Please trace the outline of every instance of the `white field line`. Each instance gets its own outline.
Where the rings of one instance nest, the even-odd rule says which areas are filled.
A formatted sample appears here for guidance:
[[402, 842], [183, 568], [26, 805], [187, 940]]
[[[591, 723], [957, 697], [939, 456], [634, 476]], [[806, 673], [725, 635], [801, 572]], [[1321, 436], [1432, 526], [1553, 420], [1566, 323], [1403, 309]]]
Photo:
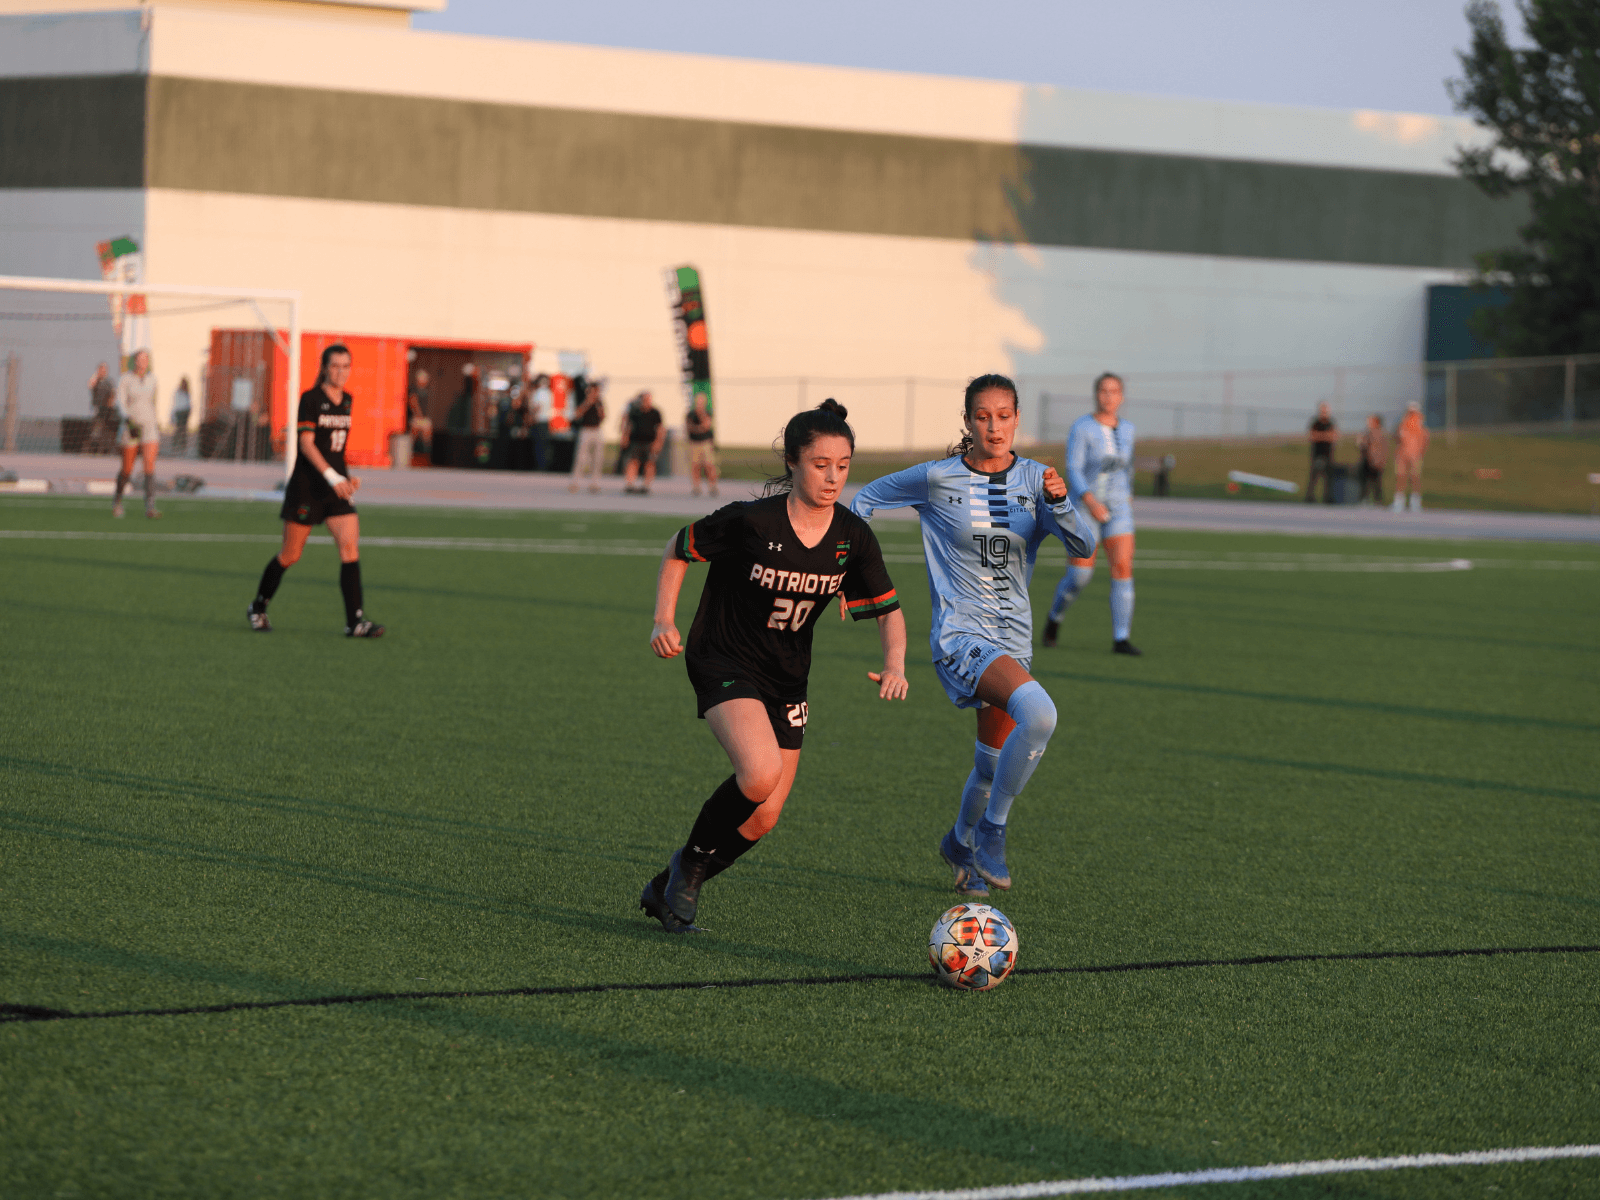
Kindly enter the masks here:
[[1362, 1157], [1117, 1177], [1099, 1177], [953, 1190], [884, 1193], [841, 1198], [837, 1200], [1028, 1200], [1037, 1197], [1129, 1191], [1190, 1185], [1245, 1182], [1295, 1177], [1435, 1167], [1508, 1164], [1564, 1159], [1600, 1157], [1600, 1145], [1571, 1145], [1559, 1147], [1529, 1147], [1446, 1154], [1419, 1154], [1378, 1158]]
[[[1197, 552], [1148, 550], [1138, 554], [1138, 569], [1159, 570], [1365, 572], [1441, 572], [1479, 569], [1600, 570], [1600, 560], [1532, 560], [1477, 558], [1432, 559], [1400, 556], [1363, 556], [1328, 554], [1225, 553], [1214, 555]], [[589, 555], [657, 557], [664, 545], [656, 542], [454, 537], [362, 537], [362, 544], [371, 547]], [[278, 534], [218, 534], [165, 532], [0, 530], [0, 539], [112, 541], [119, 542], [276, 544], [282, 540]], [[887, 563], [922, 565], [925, 556], [891, 544], [883, 555]], [[319, 535], [307, 539], [311, 544], [332, 545], [331, 537]]]

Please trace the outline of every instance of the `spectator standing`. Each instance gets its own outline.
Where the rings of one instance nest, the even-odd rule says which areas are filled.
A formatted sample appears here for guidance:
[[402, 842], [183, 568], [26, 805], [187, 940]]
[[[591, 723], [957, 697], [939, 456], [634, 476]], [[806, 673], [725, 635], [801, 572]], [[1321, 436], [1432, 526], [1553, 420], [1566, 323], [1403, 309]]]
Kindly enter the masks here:
[[133, 355], [132, 370], [124, 372], [118, 380], [116, 399], [124, 424], [118, 443], [123, 463], [116, 479], [113, 517], [120, 518], [124, 515], [122, 497], [131, 476], [135, 460], [142, 454], [144, 469], [145, 516], [152, 519], [161, 517], [154, 504], [154, 467], [159, 449], [160, 435], [156, 409], [157, 379], [150, 370], [149, 350], [140, 349]]
[[639, 403], [639, 397], [635, 396], [625, 405], [621, 420], [621, 432], [618, 456], [613, 473], [620, 474], [624, 473], [629, 447], [628, 432]]
[[505, 428], [510, 440], [507, 465], [514, 470], [532, 470], [533, 456], [531, 439], [532, 419], [528, 401], [531, 390], [531, 383], [514, 384], [511, 391], [512, 399], [505, 421]]
[[1364, 504], [1370, 499], [1373, 504], [1382, 504], [1382, 485], [1387, 456], [1386, 440], [1381, 415], [1371, 414], [1368, 419], [1367, 426], [1358, 439], [1358, 446], [1361, 454], [1360, 469], [1360, 499]]
[[582, 398], [573, 415], [573, 423], [577, 430], [577, 440], [569, 492], [578, 492], [578, 480], [587, 474], [589, 480], [588, 489], [592, 494], [600, 491], [599, 481], [605, 437], [600, 426], [606, 414], [599, 384], [588, 383], [582, 393]]
[[1423, 457], [1429, 443], [1429, 434], [1423, 422], [1419, 404], [1411, 401], [1396, 430], [1396, 477], [1392, 509], [1398, 512], [1406, 509], [1406, 494], [1409, 485], [1409, 510], [1419, 513], [1422, 509], [1421, 493]]
[[417, 369], [407, 395], [409, 429], [415, 446], [422, 453], [431, 457], [431, 443], [433, 424], [430, 416], [431, 406], [430, 374], [426, 369]]
[[[657, 459], [665, 441], [666, 431], [661, 412], [653, 406], [651, 392], [641, 392], [624, 421], [625, 461], [625, 494], [648, 494], [655, 477]], [[643, 472], [643, 484], [637, 484], [642, 466]]]
[[690, 452], [691, 493], [696, 496], [700, 495], [702, 474], [708, 484], [709, 494], [714, 497], [718, 495], [718, 476], [714, 440], [714, 423], [706, 408], [705, 393], [696, 392], [693, 405], [686, 416], [686, 429]]
[[1338, 438], [1337, 427], [1328, 404], [1324, 402], [1319, 404], [1316, 418], [1310, 423], [1308, 434], [1311, 452], [1310, 476], [1304, 502], [1313, 502], [1316, 485], [1319, 475], [1323, 482], [1324, 501], [1328, 503], [1334, 503], [1332, 488], [1332, 462], [1333, 450]]
[[534, 469], [542, 472], [548, 468], [548, 448], [549, 428], [554, 399], [549, 375], [541, 373], [533, 379], [530, 408]]
[[116, 410], [116, 386], [110, 377], [107, 363], [101, 361], [88, 382], [90, 394], [92, 418], [85, 452], [92, 454], [110, 453], [115, 446], [120, 418]]
[[469, 362], [463, 368], [463, 381], [461, 390], [452, 404], [447, 417], [447, 429], [451, 434], [468, 435], [474, 433], [475, 405], [478, 380], [475, 366]]
[[[513, 422], [512, 410], [519, 393], [518, 385], [512, 384], [492, 396], [493, 411], [489, 418], [490, 424], [489, 433], [497, 437], [507, 436]], [[493, 392], [495, 381], [491, 380], [490, 388]]]
[[181, 455], [186, 453], [188, 428], [191, 417], [192, 403], [189, 380], [183, 376], [174, 394], [171, 415], [173, 431], [172, 452]]

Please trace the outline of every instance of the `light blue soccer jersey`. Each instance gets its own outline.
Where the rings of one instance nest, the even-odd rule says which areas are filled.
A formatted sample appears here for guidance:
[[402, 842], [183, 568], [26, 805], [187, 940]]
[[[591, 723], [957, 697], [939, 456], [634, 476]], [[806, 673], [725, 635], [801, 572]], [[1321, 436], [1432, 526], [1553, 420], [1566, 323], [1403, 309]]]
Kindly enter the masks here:
[[851, 511], [868, 520], [878, 510], [911, 507], [919, 513], [932, 603], [931, 649], [935, 662], [959, 651], [967, 640], [975, 639], [995, 645], [1014, 658], [1027, 659], [1033, 654], [1031, 615], [1028, 587], [1039, 546], [1048, 534], [1060, 538], [1074, 557], [1088, 557], [1096, 544], [1066, 497], [1052, 503], [1043, 490], [1044, 464], [1018, 456], [1006, 471], [991, 475], [975, 472], [957, 456], [904, 469], [864, 486], [851, 503]]
[[1091, 493], [1106, 507], [1114, 510], [1130, 504], [1133, 490], [1133, 472], [1135, 437], [1134, 426], [1126, 420], [1119, 420], [1115, 427], [1106, 427], [1089, 414], [1073, 422], [1066, 443], [1066, 475], [1070, 499], [1080, 508], [1084, 494]]

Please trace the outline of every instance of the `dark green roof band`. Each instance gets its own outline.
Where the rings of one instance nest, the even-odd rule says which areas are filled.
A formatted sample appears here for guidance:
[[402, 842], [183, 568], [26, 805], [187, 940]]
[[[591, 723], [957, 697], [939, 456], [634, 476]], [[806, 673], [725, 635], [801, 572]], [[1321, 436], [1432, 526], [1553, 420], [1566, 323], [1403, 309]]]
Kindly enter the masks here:
[[[1019, 241], [1040, 245], [1452, 269], [1470, 266], [1473, 253], [1515, 240], [1521, 207], [1489, 200], [1468, 183], [1448, 176], [1029, 146], [157, 77], [150, 79], [147, 177], [151, 187], [442, 207], [933, 238]], [[54, 158], [48, 151], [49, 126], [128, 101], [105, 80], [17, 80], [0, 94], [0, 138], [22, 129], [21, 167], [0, 166], [8, 186], [127, 186], [101, 181], [80, 149]], [[60, 93], [69, 82], [83, 90], [71, 104]], [[78, 171], [83, 183], [59, 182]]]
[[147, 76], [139, 75], [27, 78], [0, 78], [0, 188], [100, 188], [133, 189], [144, 187]]

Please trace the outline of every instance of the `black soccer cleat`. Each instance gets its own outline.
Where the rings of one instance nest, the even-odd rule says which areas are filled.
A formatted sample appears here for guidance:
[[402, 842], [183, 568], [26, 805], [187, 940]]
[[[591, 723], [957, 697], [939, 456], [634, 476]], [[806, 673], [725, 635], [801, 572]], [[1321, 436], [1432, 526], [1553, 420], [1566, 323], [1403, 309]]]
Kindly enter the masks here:
[[272, 627], [265, 608], [253, 602], [247, 607], [247, 616], [251, 630], [259, 632], [270, 632]]
[[669, 863], [669, 877], [661, 892], [664, 900], [678, 918], [688, 924], [692, 924], [696, 913], [699, 891], [706, 880], [710, 863], [702, 858], [685, 862], [681, 850], [675, 851]]
[[1046, 648], [1052, 648], [1057, 647], [1060, 623], [1056, 620], [1047, 620], [1042, 637], [1042, 645]]
[[[666, 932], [673, 933], [703, 932], [693, 922], [700, 886], [704, 881], [706, 863], [690, 864], [687, 871], [680, 869], [681, 850], [674, 852], [667, 870], [660, 873], [646, 884], [640, 899], [640, 908], [659, 921]], [[669, 901], [669, 896], [676, 900], [676, 904]]]
[[345, 633], [346, 637], [359, 638], [380, 638], [384, 635], [385, 627], [377, 624], [363, 617], [352, 626], [347, 626]]
[[1142, 652], [1127, 639], [1121, 639], [1114, 642], [1113, 647], [1113, 653], [1118, 654], [1132, 656], [1142, 656]]

